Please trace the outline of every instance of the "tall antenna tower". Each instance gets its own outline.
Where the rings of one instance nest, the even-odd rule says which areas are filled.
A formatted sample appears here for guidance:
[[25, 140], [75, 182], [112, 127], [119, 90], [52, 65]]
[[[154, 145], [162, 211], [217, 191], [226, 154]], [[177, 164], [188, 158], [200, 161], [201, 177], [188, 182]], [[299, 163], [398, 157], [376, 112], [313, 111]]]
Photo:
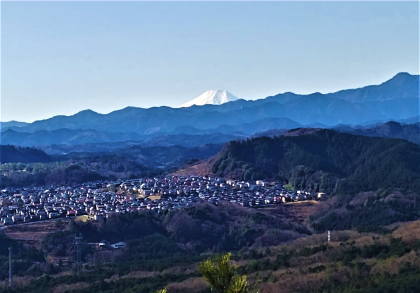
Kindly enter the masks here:
[[12, 248], [10, 247], [8, 248], [9, 256], [9, 264], [8, 281], [8, 285], [10, 289], [12, 286], [12, 280], [13, 276], [12, 269]]
[[78, 234], [80, 235], [75, 234], [74, 243], [74, 256], [75, 270], [76, 274], [79, 274], [81, 269], [81, 243], [83, 238], [82, 237], [80, 233]]

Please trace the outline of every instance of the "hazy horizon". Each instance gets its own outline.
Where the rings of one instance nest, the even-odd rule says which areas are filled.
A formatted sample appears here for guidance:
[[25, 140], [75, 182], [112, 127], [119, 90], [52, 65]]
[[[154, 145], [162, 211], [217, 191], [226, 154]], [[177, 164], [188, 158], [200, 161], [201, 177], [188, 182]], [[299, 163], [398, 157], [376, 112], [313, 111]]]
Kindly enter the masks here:
[[[165, 107], [178, 108], [182, 107], [182, 105], [174, 106], [159, 105], [155, 106], [146, 107], [127, 105], [121, 108], [113, 109], [111, 111], [105, 112], [100, 112], [90, 108], [81, 109], [73, 113], [64, 114], [58, 113], [54, 115], [47, 117], [30, 121], [18, 120], [14, 119], [10, 120], [0, 120], [0, 122], [22, 122], [31, 123], [37, 121], [47, 119], [56, 116], [69, 116], [74, 115], [80, 112], [89, 110], [101, 114], [105, 114], [105, 115], [125, 108], [132, 107], [148, 109], [151, 108]], [[315, 93], [320, 93], [324, 94], [333, 93], [342, 90], [347, 90], [347, 88], [345, 89], [339, 89], [336, 91], [327, 92], [323, 92], [317, 91], [308, 93], [304, 93], [304, 95], [309, 95]], [[385, 82], [393, 77], [397, 74], [402, 73], [407, 73], [411, 75], [418, 75], [418, 74], [407, 72], [398, 72], [390, 77], [389, 79], [382, 81]], [[353, 88], [349, 88], [349, 89], [353, 89], [360, 88], [367, 86], [371, 86], [366, 84], [367, 85], [361, 85], [358, 87]], [[250, 100], [266, 99], [269, 96], [265, 97], [262, 97], [254, 99], [248, 99]], [[289, 91], [276, 93], [274, 94], [280, 94], [288, 92]], [[296, 93], [299, 94], [301, 93]], [[238, 98], [241, 99], [243, 98]]]
[[374, 2], [315, 2], [303, 3], [275, 2], [263, 3], [253, 2], [215, 3], [89, 2], [43, 3], [4, 2], [2, 6], [2, 58], [1, 121], [15, 120], [28, 122], [58, 115], [71, 115], [88, 108], [99, 113], [107, 113], [129, 106], [146, 108], [156, 106], [176, 107], [210, 89], [225, 89], [242, 99], [256, 99], [284, 92], [304, 94], [319, 92], [324, 93], [382, 83], [400, 72], [418, 73], [418, 2]]

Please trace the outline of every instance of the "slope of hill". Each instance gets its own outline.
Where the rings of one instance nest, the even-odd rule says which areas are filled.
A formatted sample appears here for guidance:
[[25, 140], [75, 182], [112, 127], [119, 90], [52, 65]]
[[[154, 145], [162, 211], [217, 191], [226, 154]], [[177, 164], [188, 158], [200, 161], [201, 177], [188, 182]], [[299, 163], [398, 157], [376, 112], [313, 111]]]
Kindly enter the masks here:
[[341, 133], [332, 130], [318, 129], [298, 129], [289, 132], [282, 136], [272, 138], [264, 137], [241, 141], [235, 141], [228, 143], [212, 164], [212, 171], [219, 176], [247, 179], [257, 179], [276, 178], [288, 182], [297, 188], [334, 193], [353, 193], [384, 188], [399, 188], [420, 191], [420, 146], [403, 140], [382, 138], [377, 138]]
[[388, 122], [383, 124], [379, 124], [375, 126], [367, 128], [346, 128], [342, 129], [338, 128], [339, 130], [350, 133], [368, 136], [377, 137], [383, 137], [404, 139], [420, 145], [420, 123], [410, 124], [404, 124], [393, 121]]
[[25, 163], [36, 162], [47, 162], [52, 160], [51, 157], [41, 150], [33, 148], [22, 147], [18, 147], [10, 145], [0, 145], [0, 163], [6, 163], [21, 162]]
[[[276, 215], [271, 215], [266, 212], [225, 207], [200, 206], [186, 211], [178, 211], [171, 215], [163, 215], [164, 220], [154, 217], [120, 215], [104, 223], [73, 223], [44, 238], [42, 252], [49, 257], [41, 259], [31, 268], [21, 265], [16, 267], [16, 288], [10, 292], [58, 292], [62, 290], [82, 292], [152, 292], [165, 287], [170, 292], [196, 293], [209, 292], [209, 287], [199, 273], [199, 263], [210, 256], [225, 249], [232, 249], [234, 262], [240, 274], [247, 275], [251, 284], [262, 293], [285, 292], [356, 292], [360, 293], [399, 292], [418, 292], [420, 288], [420, 221], [401, 223], [386, 227], [380, 232], [331, 231], [331, 241], [327, 242], [327, 233], [308, 235], [291, 232], [289, 225]], [[114, 241], [125, 239], [129, 247], [118, 251], [85, 249], [82, 257], [88, 268], [77, 274], [70, 274], [71, 267], [64, 262], [60, 265], [53, 264], [52, 260], [66, 259], [74, 254], [72, 241], [76, 232], [81, 232], [85, 241], [94, 241], [106, 239]], [[194, 233], [186, 234], [185, 222], [193, 229]], [[273, 222], [282, 226], [273, 234]], [[0, 283], [0, 290], [7, 288], [6, 280]], [[243, 248], [238, 252], [231, 248], [238, 245]], [[0, 259], [6, 268], [7, 258]], [[206, 254], [191, 253], [196, 251], [206, 251]], [[0, 274], [0, 279], [6, 278], [6, 274]], [[249, 231], [249, 224], [256, 228]], [[208, 217], [213, 211], [216, 217]], [[222, 239], [219, 245], [217, 235]], [[19, 282], [24, 273], [25, 279]], [[48, 259], [52, 263], [45, 265]]]
[[206, 159], [216, 154], [222, 148], [222, 144], [209, 144], [197, 147], [167, 146], [158, 146], [148, 147], [150, 146], [135, 145], [116, 149], [110, 152], [99, 152], [95, 153], [87, 152], [76, 152], [67, 154], [59, 157], [60, 159], [65, 160], [67, 159], [79, 161], [88, 161], [94, 158], [107, 158], [118, 157], [125, 160], [134, 162], [150, 168], [160, 169], [163, 171], [167, 171], [179, 167], [192, 160], [201, 160]]
[[368, 86], [358, 89], [352, 89], [339, 91], [330, 95], [340, 96], [340, 100], [341, 99], [354, 102], [367, 101], [384, 101], [391, 100], [397, 98], [403, 99], [408, 98], [412, 98], [417, 93], [418, 97], [419, 89], [419, 75], [412, 75], [406, 72], [400, 72], [390, 79], [391, 80], [386, 81], [379, 85], [374, 85]]
[[101, 180], [114, 180], [118, 178], [136, 178], [158, 175], [161, 171], [156, 169], [147, 167], [136, 162], [126, 157], [113, 154], [113, 155], [91, 156], [80, 159], [72, 159], [43, 163], [24, 163], [14, 164], [12, 163], [0, 165], [0, 187], [20, 187], [35, 186], [58, 185], [70, 185]]
[[[11, 155], [7, 155], [9, 164], [4, 164], [0, 166], [0, 187], [59, 184], [75, 184], [83, 182], [106, 179], [111, 180], [118, 178], [135, 178], [153, 176], [171, 171], [192, 162], [209, 158], [218, 152], [222, 146], [221, 144], [210, 144], [194, 147], [170, 146], [156, 146], [152, 147], [137, 145], [125, 147], [115, 147], [111, 151], [93, 152], [76, 152], [72, 152], [65, 155], [55, 155], [47, 156], [44, 152], [39, 151], [50, 159], [48, 162], [40, 163], [41, 161], [34, 163], [24, 161], [20, 157], [10, 162]], [[11, 146], [0, 146], [2, 151], [2, 149], [33, 150], [28, 148], [22, 148]], [[16, 160], [20, 160], [18, 164], [13, 164]]]

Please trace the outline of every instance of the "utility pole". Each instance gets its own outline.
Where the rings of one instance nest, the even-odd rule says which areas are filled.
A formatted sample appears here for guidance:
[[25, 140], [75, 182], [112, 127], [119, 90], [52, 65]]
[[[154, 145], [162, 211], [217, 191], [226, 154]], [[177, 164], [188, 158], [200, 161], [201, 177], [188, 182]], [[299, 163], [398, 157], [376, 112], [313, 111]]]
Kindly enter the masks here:
[[13, 278], [12, 273], [12, 248], [10, 247], [8, 248], [9, 256], [9, 268], [8, 281], [8, 285], [10, 289], [12, 286], [12, 276]]

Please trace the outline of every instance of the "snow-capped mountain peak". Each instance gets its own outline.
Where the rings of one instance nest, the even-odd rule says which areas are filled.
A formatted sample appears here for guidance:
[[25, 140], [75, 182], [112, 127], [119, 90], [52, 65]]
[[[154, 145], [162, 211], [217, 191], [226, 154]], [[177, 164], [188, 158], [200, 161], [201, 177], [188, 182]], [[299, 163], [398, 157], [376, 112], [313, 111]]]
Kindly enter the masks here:
[[237, 100], [238, 98], [226, 90], [209, 90], [204, 92], [200, 95], [193, 99], [181, 105], [181, 107], [189, 107], [195, 105], [204, 105], [209, 104], [218, 105], [226, 103], [232, 101]]

